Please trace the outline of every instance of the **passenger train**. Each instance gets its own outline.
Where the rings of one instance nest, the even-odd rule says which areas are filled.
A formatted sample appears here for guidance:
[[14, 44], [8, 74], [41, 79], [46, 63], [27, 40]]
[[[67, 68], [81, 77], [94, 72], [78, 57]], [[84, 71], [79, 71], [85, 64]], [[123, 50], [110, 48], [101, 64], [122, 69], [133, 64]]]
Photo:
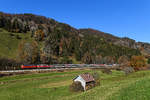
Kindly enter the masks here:
[[55, 64], [51, 65], [43, 64], [39, 64], [37, 65], [21, 65], [21, 69], [36, 69], [49, 68], [76, 68], [89, 67], [112, 67], [113, 65], [99, 64]]

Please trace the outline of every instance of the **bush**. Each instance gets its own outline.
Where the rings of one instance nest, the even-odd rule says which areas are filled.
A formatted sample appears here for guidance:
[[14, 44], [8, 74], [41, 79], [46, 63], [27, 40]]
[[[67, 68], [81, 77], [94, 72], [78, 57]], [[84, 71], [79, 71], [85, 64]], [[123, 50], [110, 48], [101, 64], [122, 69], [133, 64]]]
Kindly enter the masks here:
[[122, 70], [122, 67], [120, 66], [118, 67], [116, 67], [115, 70], [120, 71]]
[[70, 86], [70, 91], [73, 92], [80, 92], [84, 91], [84, 89], [82, 85], [81, 86], [81, 82], [77, 81], [75, 82], [73, 82]]
[[96, 86], [95, 82], [89, 82], [91, 83], [87, 83], [85, 89], [86, 87], [86, 91], [87, 90], [91, 89]]
[[0, 70], [9, 70], [20, 69], [20, 67], [21, 63], [13, 59], [4, 58], [0, 57]]
[[125, 73], [127, 75], [136, 71], [134, 69], [133, 67], [125, 67], [123, 70]]
[[95, 72], [92, 74], [92, 75], [95, 80], [95, 86], [99, 86], [100, 84], [100, 77], [99, 73]]
[[112, 71], [109, 69], [103, 69], [102, 72], [106, 74], [112, 74]]

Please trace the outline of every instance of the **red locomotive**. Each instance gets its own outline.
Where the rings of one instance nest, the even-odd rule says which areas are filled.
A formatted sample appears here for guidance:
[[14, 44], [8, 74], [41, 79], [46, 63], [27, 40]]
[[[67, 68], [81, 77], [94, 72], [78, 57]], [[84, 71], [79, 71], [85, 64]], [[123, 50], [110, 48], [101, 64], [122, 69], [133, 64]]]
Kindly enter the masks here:
[[21, 65], [21, 69], [30, 69], [43, 68], [51, 68], [55, 66], [52, 65], [48, 65], [42, 64], [40, 65]]

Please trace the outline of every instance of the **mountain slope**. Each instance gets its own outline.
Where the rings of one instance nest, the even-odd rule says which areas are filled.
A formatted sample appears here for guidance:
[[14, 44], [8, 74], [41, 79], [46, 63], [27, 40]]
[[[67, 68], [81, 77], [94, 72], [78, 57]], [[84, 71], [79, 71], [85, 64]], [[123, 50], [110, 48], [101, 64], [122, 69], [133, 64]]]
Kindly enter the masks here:
[[0, 29], [0, 56], [2, 57], [15, 58], [15, 59], [17, 58], [18, 46], [21, 40], [25, 40], [29, 42], [33, 40], [31, 39], [29, 34], [24, 34], [16, 33], [8, 32], [8, 31], [1, 28]]
[[91, 29], [80, 29], [80, 32], [83, 34], [89, 34], [96, 35], [102, 38], [103, 38], [108, 42], [110, 42], [114, 44], [115, 45], [123, 46], [126, 47], [135, 49], [139, 49], [140, 50], [142, 54], [146, 55], [150, 55], [150, 44], [148, 43], [141, 42], [137, 42], [134, 40], [127, 37], [121, 38], [111, 35], [112, 34], [102, 32], [97, 30]]
[[[150, 50], [149, 51], [150, 45], [149, 44], [141, 43], [137, 43], [133, 40], [128, 38], [120, 38], [107, 33], [102, 32], [92, 29], [81, 29], [79, 30], [74, 28], [69, 25], [62, 23], [60, 23], [52, 19], [41, 16], [39, 16], [31, 14], [8, 14], [0, 12], [0, 27], [2, 31], [0, 32], [3, 36], [4, 37], [0, 37], [0, 40], [5, 42], [1, 44], [1, 52], [0, 56], [8, 57], [13, 58], [20, 59], [20, 56], [23, 62], [28, 63], [115, 63], [120, 56], [128, 56], [129, 58], [133, 55], [139, 55], [142, 53], [146, 55], [148, 54]], [[10, 53], [6, 53], [10, 51], [12, 52]], [[13, 43], [15, 44], [10, 44]]]

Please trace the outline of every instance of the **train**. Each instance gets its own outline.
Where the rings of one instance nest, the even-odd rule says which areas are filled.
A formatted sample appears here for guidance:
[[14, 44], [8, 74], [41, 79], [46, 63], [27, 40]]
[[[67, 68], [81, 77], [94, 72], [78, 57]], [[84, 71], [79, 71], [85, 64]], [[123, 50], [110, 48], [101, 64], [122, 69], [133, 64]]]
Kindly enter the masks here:
[[45, 68], [43, 69], [50, 68], [82, 68], [85, 67], [83, 68], [88, 67], [112, 67], [113, 65], [99, 64], [55, 64], [51, 65], [45, 64], [39, 64], [37, 65], [21, 65], [21, 69], [41, 69]]
[[38, 65], [21, 65], [21, 69], [35, 69], [48, 68], [53, 68], [55, 66], [51, 65], [42, 64]]

